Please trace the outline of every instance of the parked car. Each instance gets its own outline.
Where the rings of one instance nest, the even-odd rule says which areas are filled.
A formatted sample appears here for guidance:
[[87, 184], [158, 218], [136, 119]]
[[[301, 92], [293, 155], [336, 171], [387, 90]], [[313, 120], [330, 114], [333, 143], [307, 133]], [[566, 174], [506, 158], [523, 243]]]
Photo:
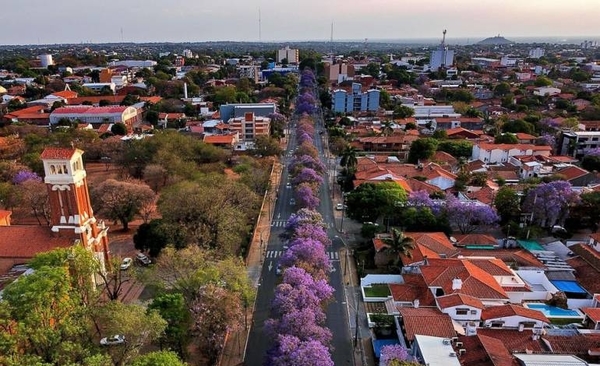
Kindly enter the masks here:
[[121, 264], [120, 269], [123, 270], [127, 270], [131, 265], [133, 261], [132, 258], [128, 257], [124, 258]]
[[139, 253], [136, 255], [136, 259], [140, 264], [144, 265], [148, 265], [151, 264], [151, 260], [144, 254], [143, 253]]
[[117, 345], [125, 343], [125, 336], [123, 335], [114, 335], [112, 336], [103, 338], [100, 340], [100, 344], [104, 346]]

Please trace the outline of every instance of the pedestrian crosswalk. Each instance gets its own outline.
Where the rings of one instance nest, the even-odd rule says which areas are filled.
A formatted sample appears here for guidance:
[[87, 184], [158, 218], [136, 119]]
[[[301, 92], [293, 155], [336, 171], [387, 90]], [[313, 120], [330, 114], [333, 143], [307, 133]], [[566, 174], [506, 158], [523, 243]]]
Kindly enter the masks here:
[[[287, 220], [274, 220], [271, 222], [271, 226], [274, 227], [280, 227], [282, 228], [286, 226], [287, 222]], [[334, 224], [326, 223], [324, 224], [326, 228], [332, 228]]]
[[[267, 251], [265, 255], [266, 259], [275, 259], [281, 257], [285, 251], [283, 250], [270, 250], [272, 251]], [[338, 252], [327, 252], [328, 258], [329, 256], [330, 261], [338, 261], [340, 260]]]

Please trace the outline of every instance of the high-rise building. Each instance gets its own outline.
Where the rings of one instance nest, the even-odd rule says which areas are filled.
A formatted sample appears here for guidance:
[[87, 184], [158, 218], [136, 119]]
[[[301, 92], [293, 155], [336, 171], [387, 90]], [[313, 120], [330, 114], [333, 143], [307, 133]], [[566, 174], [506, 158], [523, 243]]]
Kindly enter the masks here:
[[299, 62], [299, 50], [297, 49], [290, 49], [288, 45], [286, 47], [277, 51], [277, 62], [281, 63], [284, 59], [287, 59], [288, 63], [293, 64], [298, 64]]
[[351, 91], [340, 89], [334, 90], [332, 93], [332, 108], [334, 112], [349, 113], [363, 111], [376, 111], [379, 109], [380, 91], [375, 89], [370, 89], [363, 92], [362, 87], [360, 83], [352, 83], [352, 87]]
[[452, 67], [454, 60], [454, 50], [449, 50], [447, 45], [445, 43], [446, 29], [443, 32], [443, 38], [438, 49], [433, 51], [430, 58], [430, 68], [432, 71], [436, 71], [441, 68], [443, 69]]
[[539, 58], [544, 56], [545, 54], [545, 50], [539, 47], [532, 49], [529, 52], [529, 58], [539, 59]]

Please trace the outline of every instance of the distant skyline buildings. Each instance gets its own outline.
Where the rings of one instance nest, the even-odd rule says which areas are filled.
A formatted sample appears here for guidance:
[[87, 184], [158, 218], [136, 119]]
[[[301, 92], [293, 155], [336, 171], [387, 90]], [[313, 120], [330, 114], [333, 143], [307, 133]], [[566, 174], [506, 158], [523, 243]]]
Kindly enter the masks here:
[[599, 9], [598, 0], [572, 0], [568, 2], [557, 0], [506, 0], [494, 2], [474, 0], [462, 0], [458, 3], [439, 0], [431, 0], [424, 3], [391, 0], [355, 1], [350, 6], [346, 0], [306, 0], [296, 5], [276, 0], [229, 0], [218, 2], [196, 2], [189, 0], [174, 0], [149, 4], [144, 0], [88, 2], [83, 3], [73, 0], [57, 0], [50, 2], [39, 0], [3, 3], [0, 13], [0, 25], [9, 31], [0, 33], [0, 45], [82, 43], [157, 42], [248, 41], [282, 42], [291, 41], [328, 41], [331, 36], [331, 23], [335, 24], [334, 41], [370, 39], [368, 41], [425, 39], [438, 44], [440, 29], [447, 29], [452, 36], [447, 38], [447, 44], [473, 43], [497, 34], [518, 42], [520, 37], [544, 38], [557, 37], [556, 42], [577, 43], [600, 40], [600, 24], [596, 19]]

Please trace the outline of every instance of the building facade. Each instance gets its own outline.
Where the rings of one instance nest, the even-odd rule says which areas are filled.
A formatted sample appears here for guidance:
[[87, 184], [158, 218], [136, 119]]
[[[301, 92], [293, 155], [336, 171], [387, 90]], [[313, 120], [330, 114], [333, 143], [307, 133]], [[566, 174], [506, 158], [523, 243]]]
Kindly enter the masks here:
[[332, 108], [334, 112], [347, 113], [363, 111], [371, 111], [375, 112], [379, 109], [380, 95], [380, 90], [372, 89], [363, 92], [360, 83], [352, 83], [352, 87], [350, 92], [343, 89], [334, 90], [332, 94]]
[[230, 120], [232, 118], [244, 117], [246, 113], [251, 112], [256, 116], [266, 117], [273, 113], [276, 113], [277, 107], [275, 103], [243, 103], [239, 104], [226, 104], [220, 106], [220, 114], [221, 120], [225, 122]]
[[299, 50], [297, 49], [292, 49], [291, 50], [289, 46], [286, 46], [286, 47], [277, 51], [277, 62], [280, 63], [285, 59], [287, 59], [288, 63], [293, 64], [298, 64], [299, 62]]
[[253, 142], [259, 136], [269, 136], [270, 128], [270, 119], [266, 117], [257, 116], [252, 112], [246, 112], [243, 117], [237, 117], [229, 119], [228, 122], [230, 131], [239, 133], [239, 140], [243, 142]]
[[128, 106], [107, 106], [103, 107], [81, 106], [68, 106], [55, 109], [50, 115], [50, 124], [57, 124], [60, 120], [65, 119], [72, 121], [78, 121], [82, 123], [88, 123], [97, 126], [104, 123], [123, 123], [127, 126], [128, 130], [132, 130], [134, 124], [140, 120], [140, 112], [135, 108]]

